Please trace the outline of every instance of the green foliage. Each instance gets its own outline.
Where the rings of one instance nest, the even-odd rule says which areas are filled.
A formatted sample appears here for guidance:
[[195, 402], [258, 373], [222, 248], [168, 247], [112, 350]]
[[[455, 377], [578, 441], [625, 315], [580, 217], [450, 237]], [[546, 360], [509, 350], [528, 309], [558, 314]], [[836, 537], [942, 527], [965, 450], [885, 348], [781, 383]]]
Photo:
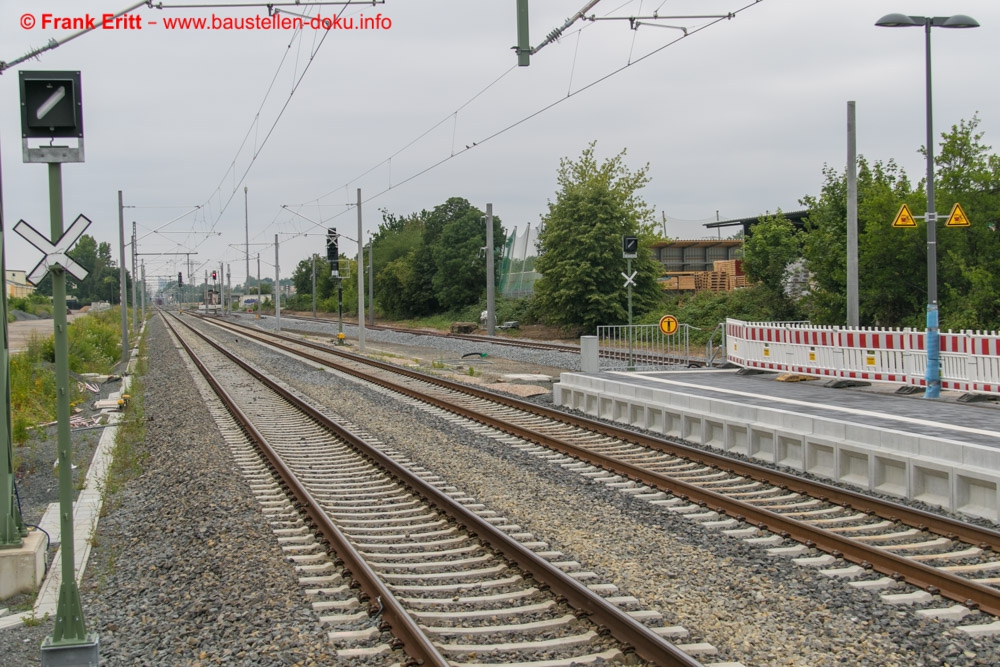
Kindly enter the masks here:
[[54, 371], [50, 362], [51, 345], [45, 345], [52, 340], [51, 336], [47, 339], [33, 337], [24, 351], [11, 355], [9, 365], [9, 374], [11, 389], [12, 436], [14, 443], [23, 444], [28, 440], [30, 433], [29, 428], [35, 424], [54, 420], [56, 415], [56, 385]]
[[[297, 304], [306, 303], [302, 300], [303, 296], [308, 303], [307, 308], [311, 309], [312, 305], [313, 281], [313, 258], [309, 257], [300, 261], [293, 272], [292, 277], [292, 283], [295, 288], [297, 300], [293, 303]], [[325, 258], [317, 256], [315, 260], [315, 287], [318, 300], [324, 299], [335, 293], [336, 288], [335, 281], [332, 277], [330, 264]], [[290, 304], [289, 307], [297, 307]]]
[[960, 202], [971, 223], [969, 228], [938, 228], [939, 283], [942, 329], [1000, 329], [1000, 196], [1000, 156], [990, 153], [991, 147], [981, 143], [983, 134], [977, 130], [980, 121], [975, 115], [971, 121], [963, 121], [944, 135], [937, 158], [936, 197], [938, 212], [949, 212], [954, 202]]
[[[114, 302], [118, 301], [120, 278], [119, 267], [112, 257], [111, 246], [107, 241], [99, 243], [91, 236], [84, 234], [67, 254], [87, 270], [88, 274], [84, 280], [79, 281], [69, 278], [67, 282], [67, 292], [73, 294], [83, 305], [98, 301]], [[36, 287], [36, 293], [52, 296], [52, 282], [51, 275], [46, 275]], [[131, 289], [132, 278], [126, 270], [126, 291]]]
[[633, 313], [639, 315], [648, 312], [662, 302], [662, 292], [656, 282], [663, 269], [649, 251], [649, 244], [657, 238], [656, 226], [652, 220], [652, 210], [637, 192], [648, 182], [648, 165], [632, 172], [625, 163], [626, 150], [598, 165], [594, 143], [590, 143], [576, 162], [565, 157], [561, 160], [557, 178], [559, 189], [543, 220], [544, 226], [538, 236], [541, 252], [535, 267], [543, 276], [535, 285], [535, 298], [539, 312], [544, 312], [548, 323], [564, 326], [578, 326], [587, 331], [595, 331], [598, 325], [622, 324], [628, 321], [627, 290], [623, 288], [621, 275], [628, 263], [622, 256], [622, 236], [631, 235], [639, 237], [638, 257], [630, 262], [637, 275], [632, 292]]
[[780, 212], [773, 216], [762, 216], [757, 224], [753, 226], [751, 236], [745, 240], [743, 250], [744, 257], [743, 266], [749, 282], [759, 284], [757, 292], [770, 313], [769, 319], [787, 320], [796, 318], [796, 310], [794, 302], [786, 293], [786, 280], [788, 265], [801, 257], [800, 239], [793, 225]]
[[702, 291], [691, 294], [675, 294], [668, 297], [662, 311], [651, 312], [641, 320], [641, 324], [655, 324], [663, 314], [670, 314], [676, 317], [679, 322], [690, 325], [690, 344], [695, 345], [703, 345], [719, 323], [724, 323], [727, 317], [747, 321], [770, 321], [776, 319], [768, 301], [770, 294], [761, 284], [732, 291], [711, 292]]
[[108, 372], [121, 357], [121, 334], [120, 321], [113, 318], [120, 318], [120, 310], [116, 308], [88, 316], [75, 318], [68, 330], [69, 360], [70, 371], [77, 373], [85, 373], [89, 372], [100, 373]]
[[[936, 165], [936, 207], [940, 217], [936, 229], [940, 318], [942, 329], [1000, 329], [1000, 179], [1000, 160], [982, 140], [977, 116], [944, 132]], [[924, 215], [926, 207], [926, 182], [913, 189], [905, 173], [893, 162], [869, 164], [863, 157], [858, 160], [859, 289], [860, 325], [924, 327], [927, 298], [927, 262], [926, 223], [918, 219], [916, 228], [892, 228], [891, 223], [904, 202], [916, 216]], [[811, 321], [822, 324], [843, 324], [846, 319], [846, 175], [829, 168], [824, 170], [825, 181], [819, 198], [806, 197], [802, 201], [810, 210], [803, 250], [813, 277], [813, 288], [802, 304]], [[967, 228], [945, 228], [946, 216], [955, 202], [960, 202], [972, 224]]]
[[[54, 337], [50, 335], [44, 338], [36, 336], [30, 340], [27, 349], [10, 356], [10, 370], [12, 429], [14, 442], [22, 444], [28, 440], [31, 426], [56, 419], [56, 391]], [[120, 311], [116, 308], [103, 312], [76, 318], [68, 329], [69, 368], [72, 373], [108, 373], [120, 357]], [[82, 399], [75, 382], [70, 381], [71, 401]]]
[[[428, 316], [446, 309], [459, 309], [479, 302], [486, 290], [486, 259], [482, 249], [487, 245], [483, 212], [462, 198], [453, 197], [431, 210], [399, 218], [383, 210], [383, 222], [373, 240], [376, 308], [386, 317], [400, 319]], [[344, 281], [346, 309], [349, 289], [352, 293], [350, 300], [353, 310], [357, 309], [357, 277], [351, 276]], [[494, 247], [498, 253], [503, 247], [505, 235], [499, 219], [494, 217]], [[499, 273], [499, 262], [495, 262], [495, 281]]]

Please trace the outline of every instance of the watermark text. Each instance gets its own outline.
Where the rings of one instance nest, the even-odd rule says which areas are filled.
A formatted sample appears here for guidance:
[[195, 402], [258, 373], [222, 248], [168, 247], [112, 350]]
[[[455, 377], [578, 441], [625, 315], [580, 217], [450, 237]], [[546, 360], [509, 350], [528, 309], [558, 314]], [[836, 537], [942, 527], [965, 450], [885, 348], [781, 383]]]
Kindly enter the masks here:
[[340, 30], [383, 31], [392, 28], [392, 18], [379, 14], [346, 17], [335, 15], [308, 18], [278, 14], [267, 16], [235, 17], [212, 15], [204, 17], [166, 17], [156, 20], [145, 19], [139, 14], [126, 14], [118, 17], [113, 14], [66, 16], [49, 13], [38, 14], [25, 13], [19, 18], [22, 29], [29, 30], [37, 28], [52, 30], [108, 30], [131, 31], [148, 29], [216, 31], [232, 31], [303, 30], [308, 29], [329, 31]]

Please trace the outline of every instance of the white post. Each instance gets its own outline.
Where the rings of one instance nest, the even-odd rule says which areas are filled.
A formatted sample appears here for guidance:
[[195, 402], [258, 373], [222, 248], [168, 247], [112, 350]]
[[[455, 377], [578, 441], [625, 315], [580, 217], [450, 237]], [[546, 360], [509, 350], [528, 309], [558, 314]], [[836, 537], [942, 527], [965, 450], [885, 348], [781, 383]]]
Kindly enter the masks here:
[[362, 207], [361, 188], [357, 189], [358, 247], [357, 263], [358, 289], [358, 340], [359, 352], [363, 354], [365, 351], [365, 332], [364, 309], [364, 275], [363, 271], [364, 259], [364, 255], [362, 245], [363, 232], [362, 231]]
[[275, 309], [276, 331], [280, 331], [281, 327], [280, 312], [280, 277], [279, 254], [279, 241], [278, 234], [275, 234], [275, 285], [274, 289], [275, 305]]

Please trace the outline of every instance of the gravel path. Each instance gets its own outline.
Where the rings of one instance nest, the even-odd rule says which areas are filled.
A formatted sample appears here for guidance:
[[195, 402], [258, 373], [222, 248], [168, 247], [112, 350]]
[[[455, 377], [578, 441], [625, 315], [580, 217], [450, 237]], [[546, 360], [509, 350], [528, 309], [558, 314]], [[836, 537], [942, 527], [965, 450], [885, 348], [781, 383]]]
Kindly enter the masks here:
[[[738, 660], [747, 665], [1000, 665], [1000, 651], [996, 640], [974, 640], [942, 631], [942, 623], [918, 619], [909, 609], [884, 606], [874, 595], [858, 592], [777, 559], [738, 540], [710, 534], [693, 523], [413, 407], [406, 406], [348, 380], [226, 336], [227, 345], [251, 360], [264, 361], [290, 383], [381, 438], [593, 571], [691, 631], [690, 641], [709, 641], [722, 651], [714, 660]], [[99, 525], [95, 549], [81, 591], [90, 629], [100, 633], [102, 665], [245, 665], [334, 664], [320, 629], [252, 498], [237, 472], [190, 378], [157, 318], [149, 328], [149, 372], [146, 377], [147, 473], [130, 484]], [[34, 628], [18, 628], [1, 634], [0, 667], [38, 664], [38, 645], [51, 631], [51, 621]], [[504, 348], [489, 352], [491, 357], [555, 368], [563, 362], [547, 353]], [[415, 341], [384, 341], [388, 345], [415, 345]], [[368, 331], [369, 342], [383, 335], [400, 335]]]

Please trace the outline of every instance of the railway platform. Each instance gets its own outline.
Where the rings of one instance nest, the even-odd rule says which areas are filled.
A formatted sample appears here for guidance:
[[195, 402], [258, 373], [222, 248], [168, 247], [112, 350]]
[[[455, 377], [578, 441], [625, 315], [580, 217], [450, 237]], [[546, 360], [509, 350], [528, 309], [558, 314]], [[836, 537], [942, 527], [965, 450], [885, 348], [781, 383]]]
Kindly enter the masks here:
[[875, 384], [865, 387], [831, 388], [825, 378], [794, 382], [778, 381], [779, 373], [744, 375], [734, 370], [686, 369], [673, 371], [635, 372], [563, 373], [553, 392], [553, 402], [597, 418], [628, 424], [667, 436], [879, 493], [919, 501], [969, 515], [1000, 521], [1000, 403], [959, 403], [960, 392], [944, 392], [938, 400], [894, 394], [899, 385]]

